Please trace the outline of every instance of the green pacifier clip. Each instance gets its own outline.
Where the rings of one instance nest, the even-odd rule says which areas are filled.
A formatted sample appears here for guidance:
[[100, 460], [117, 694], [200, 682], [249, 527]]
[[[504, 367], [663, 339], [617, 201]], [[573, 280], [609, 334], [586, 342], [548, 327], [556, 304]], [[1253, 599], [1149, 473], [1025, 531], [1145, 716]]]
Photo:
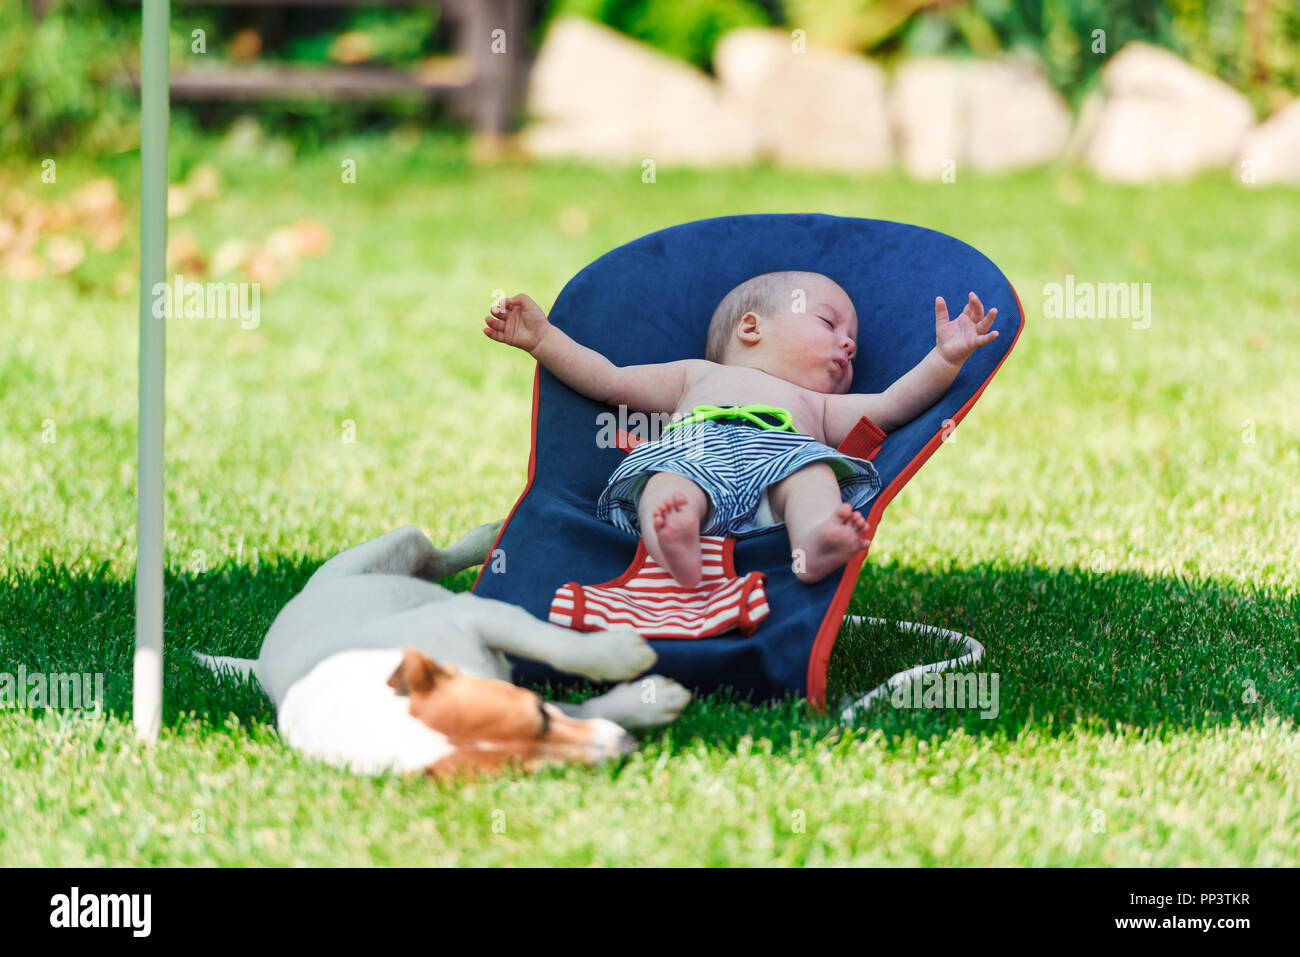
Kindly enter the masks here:
[[[745, 419], [766, 430], [798, 432], [793, 425], [791, 414], [786, 409], [765, 405], [750, 405], [742, 407], [723, 407], [705, 405], [694, 407], [691, 415], [667, 426], [664, 431], [692, 422], [700, 422], [712, 419], [737, 418]], [[760, 418], [761, 414], [773, 416], [781, 424], [773, 424]]]

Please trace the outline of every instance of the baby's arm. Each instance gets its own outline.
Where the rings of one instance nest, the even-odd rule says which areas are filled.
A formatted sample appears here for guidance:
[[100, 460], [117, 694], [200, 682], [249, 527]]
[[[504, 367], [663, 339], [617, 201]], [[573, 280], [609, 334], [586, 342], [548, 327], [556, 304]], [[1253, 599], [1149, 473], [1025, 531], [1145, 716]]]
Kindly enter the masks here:
[[965, 309], [955, 320], [949, 321], [947, 307], [941, 296], [936, 299], [936, 346], [924, 359], [880, 394], [827, 395], [823, 423], [828, 446], [838, 447], [863, 415], [867, 416], [887, 433], [910, 421], [934, 404], [949, 388], [964, 362], [974, 350], [998, 337], [997, 331], [988, 332], [997, 311], [996, 307], [986, 314], [977, 296], [972, 291]]
[[636, 412], [670, 412], [675, 410], [686, 391], [689, 374], [708, 364], [705, 360], [691, 359], [665, 363], [618, 367], [601, 354], [579, 344], [549, 322], [539, 306], [526, 295], [517, 295], [494, 304], [483, 331], [489, 338], [523, 349], [574, 390], [608, 405], [624, 405]]

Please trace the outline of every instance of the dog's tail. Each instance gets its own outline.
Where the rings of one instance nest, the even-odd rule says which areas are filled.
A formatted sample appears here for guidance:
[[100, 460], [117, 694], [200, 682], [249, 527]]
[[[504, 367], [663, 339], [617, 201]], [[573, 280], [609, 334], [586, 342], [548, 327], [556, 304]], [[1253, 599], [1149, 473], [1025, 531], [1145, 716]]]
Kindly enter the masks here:
[[256, 661], [252, 659], [223, 656], [214, 656], [193, 652], [195, 658], [216, 674], [225, 674], [244, 679], [257, 679], [256, 666]]

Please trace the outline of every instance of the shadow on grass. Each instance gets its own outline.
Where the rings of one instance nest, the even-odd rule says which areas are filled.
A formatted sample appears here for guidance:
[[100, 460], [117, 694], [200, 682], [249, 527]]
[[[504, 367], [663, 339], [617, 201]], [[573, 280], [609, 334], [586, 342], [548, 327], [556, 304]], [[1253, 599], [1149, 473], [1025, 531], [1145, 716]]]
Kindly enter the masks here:
[[[1028, 725], [1060, 732], [1078, 724], [1094, 727], [1195, 728], [1278, 715], [1295, 721], [1300, 715], [1300, 596], [1281, 596], [1264, 589], [1246, 593], [1211, 584], [1125, 572], [1098, 574], [1077, 570], [982, 566], [941, 574], [891, 566], [866, 566], [848, 613], [925, 623], [974, 635], [987, 649], [974, 671], [999, 674], [997, 717], [981, 718], [979, 708], [898, 708], [887, 700], [856, 716], [853, 727], [930, 738], [962, 726], [970, 735], [1003, 731], [1011, 737]], [[274, 709], [256, 685], [213, 675], [192, 659], [191, 650], [253, 658], [274, 616], [320, 565], [318, 560], [296, 559], [250, 567], [229, 565], [205, 573], [167, 576], [164, 724], [172, 726], [187, 712], [221, 727], [232, 713], [242, 722], [273, 723]], [[105, 708], [122, 716], [130, 712], [133, 645], [133, 583], [112, 578], [105, 568], [79, 572], [49, 565], [34, 572], [0, 577], [0, 672], [104, 672]], [[696, 700], [673, 727], [648, 736], [665, 748], [697, 740], [729, 750], [745, 737], [768, 741], [775, 752], [837, 731], [836, 709], [821, 717], [793, 698], [752, 707], [727, 693]], [[828, 702], [876, 686], [897, 671], [948, 655], [931, 637], [901, 633], [891, 627], [845, 625], [831, 659]], [[470, 589], [476, 572], [468, 569], [443, 583], [456, 592]], [[556, 696], [581, 698], [591, 689], [564, 688]]]

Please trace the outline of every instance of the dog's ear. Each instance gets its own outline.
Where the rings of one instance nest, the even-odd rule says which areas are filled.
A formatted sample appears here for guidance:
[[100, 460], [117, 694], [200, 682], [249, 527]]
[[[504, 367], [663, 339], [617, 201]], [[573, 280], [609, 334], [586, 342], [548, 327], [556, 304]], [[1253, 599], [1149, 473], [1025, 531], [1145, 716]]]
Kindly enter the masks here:
[[439, 680], [450, 677], [455, 673], [455, 669], [445, 669], [417, 650], [408, 648], [404, 651], [402, 661], [386, 683], [400, 695], [406, 696], [415, 693], [426, 693], [432, 690]]

